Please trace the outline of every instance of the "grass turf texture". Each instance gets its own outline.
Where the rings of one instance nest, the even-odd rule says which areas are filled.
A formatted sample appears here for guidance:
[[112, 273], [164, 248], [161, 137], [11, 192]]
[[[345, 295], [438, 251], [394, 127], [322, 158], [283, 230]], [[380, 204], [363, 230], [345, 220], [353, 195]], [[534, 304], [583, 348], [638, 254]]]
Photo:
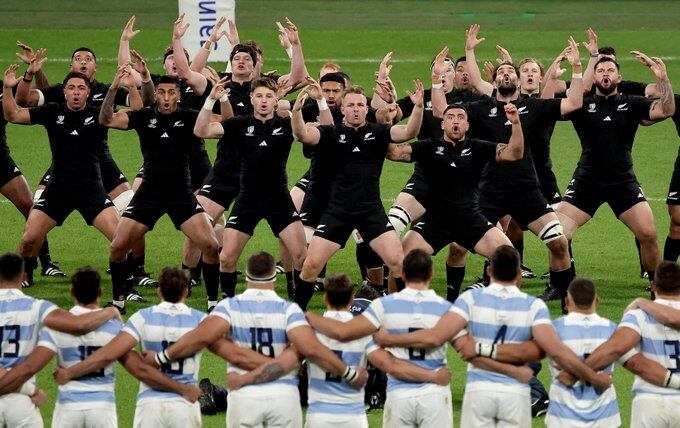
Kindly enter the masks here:
[[[313, 74], [326, 59], [336, 59], [357, 83], [370, 87], [379, 60], [386, 51], [394, 51], [393, 77], [401, 96], [415, 77], [429, 82], [429, 61], [444, 44], [450, 45], [453, 55], [463, 54], [464, 28], [475, 21], [482, 24], [481, 36], [488, 39], [477, 51], [479, 61], [496, 58], [495, 43], [503, 44], [517, 60], [525, 56], [539, 57], [545, 65], [560, 52], [570, 34], [583, 41], [583, 30], [591, 25], [598, 31], [600, 46], [613, 45], [618, 49], [624, 79], [652, 81], [650, 72], [625, 53], [635, 48], [665, 58], [672, 83], [680, 76], [680, 32], [673, 27], [680, 5], [673, 2], [573, 2], [567, 7], [563, 2], [549, 1], [528, 5], [518, 2], [398, 2], [240, 1], [236, 7], [241, 39], [256, 39], [263, 44], [266, 60], [265, 69], [287, 70], [271, 21], [288, 15], [299, 24], [308, 67]], [[23, 2], [18, 0], [4, 0], [0, 5], [0, 14], [6, 17], [0, 29], [0, 65], [4, 68], [14, 61], [14, 42], [17, 38], [35, 47], [47, 47], [51, 60], [44, 66], [51, 83], [59, 82], [68, 70], [69, 54], [81, 44], [93, 48], [99, 57], [97, 78], [105, 83], [112, 80], [120, 31], [131, 13], [138, 16], [137, 27], [143, 30], [131, 45], [147, 58], [152, 72], [161, 72], [162, 49], [170, 42], [175, 3], [160, 0], [107, 2], [94, 0], [86, 4], [68, 0]], [[605, 206], [575, 237], [574, 246], [578, 274], [595, 280], [603, 302], [598, 313], [618, 322], [627, 303], [644, 293], [644, 281], [638, 278], [638, 263], [632, 236]], [[655, 214], [661, 245], [669, 227], [664, 201], [679, 141], [671, 121], [639, 130], [634, 149], [636, 171]], [[92, 265], [103, 271], [107, 266], [108, 243], [95, 229], [86, 227], [77, 213], [49, 235], [52, 256], [68, 274], [81, 265]], [[7, 133], [12, 155], [33, 188], [50, 162], [49, 148], [43, 127], [8, 126]], [[147, 237], [147, 270], [156, 273], [164, 266], [180, 266], [182, 237], [165, 217]], [[552, 141], [553, 161], [561, 190], [567, 185], [581, 150], [571, 123], [559, 123]], [[111, 153], [131, 181], [142, 161], [137, 136], [132, 132], [110, 131]], [[0, 251], [15, 250], [23, 229], [23, 218], [6, 199], [0, 199]], [[116, 386], [119, 426], [131, 426], [138, 384], [120, 367]], [[386, 162], [381, 184], [384, 204], [387, 209], [412, 172], [412, 166]], [[28, 294], [71, 307], [67, 281], [40, 278]], [[618, 368], [614, 376], [624, 426], [629, 426], [632, 375]], [[454, 374], [452, 381], [455, 421], [458, 426], [466, 367], [452, 351], [448, 362]], [[546, 250], [536, 237], [526, 235], [525, 262], [539, 274], [547, 269]], [[346, 272], [359, 281], [352, 241], [330, 261], [329, 272]], [[260, 225], [244, 254], [262, 249], [277, 254], [278, 246], [265, 223]], [[50, 423], [56, 391], [49, 366], [38, 375], [38, 385], [46, 390], [51, 400], [41, 409], [46, 425]], [[222, 385], [225, 372], [225, 363], [206, 352], [200, 374]], [[288, 162], [289, 180], [291, 187], [309, 165], [296, 142]], [[436, 272], [432, 287], [443, 296], [445, 292], [444, 251], [436, 257]], [[481, 258], [469, 257], [465, 284], [471, 283], [481, 270]], [[523, 282], [523, 289], [534, 296], [542, 291], [545, 281], [536, 279]], [[205, 310], [205, 291], [196, 289], [188, 304]], [[203, 418], [204, 426], [224, 426], [224, 415]], [[380, 426], [381, 412], [369, 414], [370, 426]], [[323, 310], [318, 294], [311, 303], [312, 310]], [[104, 275], [105, 299], [110, 295], [110, 278]], [[155, 290], [139, 289], [156, 304]], [[215, 140], [206, 142], [211, 156], [214, 160]], [[144, 306], [128, 303], [129, 314]], [[277, 283], [278, 292], [285, 293], [283, 277]], [[559, 308], [553, 303], [549, 304], [553, 316], [558, 316]], [[547, 383], [550, 377], [545, 369], [540, 378]], [[584, 64], [588, 54], [581, 49]], [[237, 291], [243, 290], [242, 276]], [[541, 419], [533, 426], [544, 426]]]

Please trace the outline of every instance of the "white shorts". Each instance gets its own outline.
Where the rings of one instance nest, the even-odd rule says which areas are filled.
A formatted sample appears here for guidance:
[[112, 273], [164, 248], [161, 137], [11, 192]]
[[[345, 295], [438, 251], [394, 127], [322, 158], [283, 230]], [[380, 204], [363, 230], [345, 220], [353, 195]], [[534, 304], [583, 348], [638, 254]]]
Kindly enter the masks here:
[[0, 427], [25, 428], [43, 428], [43, 420], [39, 411], [27, 395], [15, 393], [11, 393], [0, 397]]
[[388, 392], [383, 415], [383, 428], [390, 428], [413, 427], [422, 427], [453, 428], [453, 406], [450, 388], [446, 388], [435, 392], [430, 392], [412, 397], [402, 397], [395, 399], [391, 398]]
[[634, 397], [632, 404], [631, 417], [631, 427], [640, 428], [680, 428], [680, 396], [670, 396], [646, 394], [639, 394]]
[[461, 423], [461, 428], [514, 427], [531, 427], [531, 402], [529, 394], [510, 392], [486, 391], [466, 391], [463, 397]]
[[368, 428], [368, 422], [366, 414], [358, 415], [342, 415], [332, 414], [332, 415], [321, 413], [307, 413], [305, 427], [308, 428]]
[[197, 428], [202, 426], [200, 407], [198, 402], [192, 404], [184, 400], [169, 400], [156, 402], [152, 401], [148, 401], [137, 405], [135, 411], [133, 427], [138, 428]]
[[68, 406], [62, 406], [56, 403], [52, 420], [52, 428], [79, 428], [83, 427], [94, 428], [117, 428], [118, 424], [115, 406], [109, 408], [87, 409], [69, 409]]
[[296, 390], [294, 393], [283, 395], [263, 395], [259, 396], [243, 395], [235, 391], [228, 395], [227, 427], [253, 427], [272, 426], [284, 428], [302, 428], [302, 411], [300, 405], [299, 395]]

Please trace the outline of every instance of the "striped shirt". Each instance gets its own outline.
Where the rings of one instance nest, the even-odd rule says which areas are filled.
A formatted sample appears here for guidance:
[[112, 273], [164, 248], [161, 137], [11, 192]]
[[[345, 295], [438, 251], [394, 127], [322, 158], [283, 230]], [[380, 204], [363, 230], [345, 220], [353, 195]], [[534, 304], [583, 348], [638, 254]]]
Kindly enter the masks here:
[[[377, 328], [384, 327], [390, 334], [406, 333], [434, 327], [440, 319], [451, 307], [450, 303], [436, 294], [433, 290], [418, 290], [407, 286], [402, 291], [374, 300], [371, 304], [360, 316], [364, 316]], [[447, 344], [428, 349], [397, 347], [386, 348], [395, 357], [429, 370], [435, 370], [446, 367]], [[446, 387], [442, 387], [433, 383], [413, 382], [404, 381], [388, 375], [387, 393], [394, 399], [413, 396], [438, 391]]]
[[[143, 351], [160, 352], [179, 340], [182, 336], [193, 331], [206, 316], [203, 312], [191, 308], [182, 303], [172, 303], [164, 301], [157, 305], [140, 310], [131, 316], [121, 331], [129, 334], [139, 342]], [[179, 359], [166, 366], [162, 367], [161, 371], [170, 378], [180, 383], [191, 384], [197, 383], [202, 351], [192, 356]], [[175, 392], [158, 391], [151, 388], [144, 383], [140, 383], [140, 388], [137, 397], [138, 404], [148, 401], [161, 401], [184, 400], [181, 395]]]
[[[488, 344], [501, 343], [522, 343], [532, 339], [532, 327], [544, 324], [552, 324], [546, 304], [541, 300], [528, 295], [515, 286], [504, 286], [492, 282], [488, 287], [481, 289], [474, 289], [461, 294], [450, 310], [467, 320], [467, 330], [476, 342]], [[528, 385], [508, 376], [476, 367], [469, 363], [466, 384], [466, 391], [488, 391], [517, 392], [529, 395], [530, 390]]]
[[[97, 329], [84, 335], [78, 336], [60, 332], [47, 328], [40, 330], [38, 346], [47, 348], [57, 354], [59, 367], [66, 368], [77, 364], [108, 343], [120, 332], [122, 325], [117, 319], [111, 319]], [[115, 408], [115, 376], [114, 372], [115, 362], [112, 363], [100, 370], [72, 380], [66, 384], [58, 387], [57, 403], [70, 409], [79, 410], [99, 408]], [[76, 316], [101, 309], [90, 309], [80, 306], [75, 306], [69, 311]]]
[[[365, 415], [364, 398], [364, 389], [358, 390], [341, 377], [325, 371], [315, 364], [308, 362], [308, 376], [309, 380], [308, 397], [308, 413], [352, 415]], [[339, 356], [346, 365], [354, 367], [365, 367], [368, 354], [378, 348], [370, 336], [349, 342], [341, 342], [327, 337], [316, 331], [317, 337], [321, 343], [330, 349]], [[347, 322], [353, 318], [352, 313], [347, 311], [327, 311], [323, 316], [343, 322]]]
[[[618, 328], [626, 327], [632, 329], [642, 337], [638, 347], [644, 356], [660, 364], [675, 374], [680, 372], [680, 331], [664, 325], [660, 323], [641, 309], [637, 309], [625, 313]], [[679, 396], [680, 390], [656, 386], [644, 380], [639, 376], [635, 376], [632, 391], [636, 394], [670, 395]], [[654, 302], [680, 310], [680, 301], [674, 301], [657, 298]]]
[[[308, 325], [304, 314], [298, 305], [280, 298], [274, 290], [249, 288], [235, 297], [223, 300], [217, 305], [210, 315], [222, 318], [230, 325], [231, 340], [240, 347], [249, 348], [266, 356], [273, 357], [279, 356], [289, 344], [288, 333], [295, 328]], [[237, 391], [239, 395], [250, 396], [297, 393], [298, 378], [296, 369], [273, 381], [243, 387]], [[247, 372], [234, 365], [228, 365], [228, 372], [235, 372], [241, 374]]]
[[[593, 428], [600, 428], [620, 426], [621, 422], [615, 389], [613, 385], [601, 394], [592, 386], [581, 382], [573, 387], [567, 387], [554, 379], [560, 371], [552, 361], [550, 367], [553, 378], [550, 393], [550, 401], [546, 421], [547, 426], [575, 426]], [[616, 324], [594, 313], [588, 314], [573, 312], [552, 322], [562, 342], [578, 356], [584, 359], [603, 343], [609, 339], [616, 329]], [[602, 370], [609, 372], [613, 371], [613, 364]]]
[[[0, 344], [0, 368], [9, 369], [23, 362], [34, 349], [37, 344], [39, 328], [44, 324], [45, 318], [58, 307], [51, 302], [34, 298], [26, 295], [20, 289], [0, 289], [0, 335], [1, 339]], [[27, 382], [35, 383], [35, 376]]]

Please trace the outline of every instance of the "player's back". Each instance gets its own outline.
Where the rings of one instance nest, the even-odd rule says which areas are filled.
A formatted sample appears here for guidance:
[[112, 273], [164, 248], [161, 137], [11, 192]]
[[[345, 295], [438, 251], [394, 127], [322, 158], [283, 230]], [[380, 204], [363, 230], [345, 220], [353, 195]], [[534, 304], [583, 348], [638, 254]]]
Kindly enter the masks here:
[[[390, 334], [405, 333], [434, 327], [440, 319], [451, 307], [450, 303], [436, 294], [433, 290], [417, 290], [406, 286], [404, 290], [375, 300], [362, 315], [368, 319], [377, 327], [383, 326]], [[426, 369], [435, 370], [446, 366], [447, 344], [429, 349], [394, 347], [387, 348], [394, 356]], [[416, 392], [424, 392], [430, 389], [438, 389], [443, 388], [432, 383], [409, 382], [400, 380], [388, 374], [388, 381], [387, 390], [388, 396], [410, 395]]]
[[[194, 330], [205, 317], [204, 313], [189, 307], [183, 303], [172, 303], [164, 301], [157, 305], [143, 309], [132, 315], [122, 330], [137, 339], [144, 351], [160, 352], [179, 340], [182, 336]], [[169, 366], [160, 368], [162, 372], [169, 377], [181, 383], [197, 383], [202, 351], [191, 356], [173, 361]], [[147, 400], [159, 401], [183, 399], [178, 393], [155, 390], [140, 382], [140, 389], [137, 398], [139, 404]]]
[[[553, 376], [553, 380], [550, 391], [550, 402], [546, 419], [546, 423], [549, 427], [568, 426], [608, 427], [617, 426], [621, 424], [615, 389], [613, 385], [603, 393], [599, 393], [592, 385], [582, 383], [571, 388], [563, 386], [560, 382], [554, 379], [560, 371], [551, 361], [550, 369]], [[590, 314], [573, 312], [552, 322], [562, 342], [578, 356], [584, 359], [603, 343], [609, 339], [617, 328], [615, 323], [594, 313]], [[613, 364], [602, 369], [611, 373], [614, 368]]]

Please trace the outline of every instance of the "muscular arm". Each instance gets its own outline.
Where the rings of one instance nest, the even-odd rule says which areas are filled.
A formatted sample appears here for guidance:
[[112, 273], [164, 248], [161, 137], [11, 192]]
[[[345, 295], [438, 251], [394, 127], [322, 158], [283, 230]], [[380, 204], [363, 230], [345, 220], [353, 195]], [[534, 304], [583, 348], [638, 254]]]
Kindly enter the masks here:
[[195, 123], [194, 132], [195, 135], [201, 138], [221, 138], [224, 134], [224, 129], [221, 123], [211, 121], [212, 110], [204, 107], [199, 112]]
[[99, 123], [107, 127], [125, 130], [128, 126], [129, 119], [127, 114], [124, 112], [114, 112], [114, 101], [117, 88], [111, 86], [108, 91], [103, 101], [99, 116]]
[[[6, 121], [15, 124], [30, 125], [31, 123], [29, 110], [18, 106], [12, 92], [12, 88], [5, 86], [3, 88], [3, 97], [2, 102], [4, 117]], [[21, 85], [20, 81], [19, 85]]]
[[527, 362], [539, 361], [544, 358], [545, 354], [541, 348], [533, 341], [529, 341], [519, 344], [501, 344], [496, 346], [496, 360], [513, 364], [523, 364]]
[[62, 369], [62, 380], [67, 381], [84, 375], [103, 368], [125, 355], [137, 344], [137, 340], [129, 334], [125, 332], [119, 332], [109, 343], [92, 354], [84, 360], [72, 366]]
[[247, 373], [239, 376], [239, 387], [244, 385], [266, 383], [277, 379], [294, 370], [298, 365], [300, 361], [300, 356], [293, 347], [287, 347], [280, 355], [273, 359], [268, 359], [268, 361], [256, 367]]
[[213, 353], [219, 356], [230, 363], [244, 370], [253, 370], [262, 365], [270, 362], [272, 358], [247, 348], [240, 347], [230, 340], [224, 338], [220, 338], [209, 346], [209, 350]]
[[473, 31], [471, 26], [471, 30], [468, 30], [468, 37], [466, 41], [466, 52], [465, 50], [467, 70], [471, 85], [478, 93], [491, 96], [495, 87], [490, 83], [485, 81], [482, 77], [481, 72], [477, 64], [474, 46], [471, 45], [470, 38], [476, 39], [476, 30], [474, 35], [469, 34]]
[[668, 369], [655, 361], [648, 359], [643, 354], [639, 353], [627, 360], [623, 365], [623, 366], [632, 373], [639, 376], [646, 381], [660, 387], [666, 387]]
[[[527, 382], [533, 374], [531, 369], [522, 365], [522, 361], [517, 365], [503, 362], [489, 358], [476, 356], [466, 361], [477, 367], [482, 369], [491, 371], [505, 375], [516, 379], [522, 382]], [[475, 340], [467, 334], [456, 338], [453, 342], [453, 346], [460, 354], [466, 346], [474, 345]]]
[[310, 124], [305, 123], [300, 109], [294, 107], [291, 113], [291, 128], [297, 140], [304, 144], [315, 145], [319, 143], [321, 135], [318, 128]]
[[[309, 323], [313, 328], [328, 337], [337, 340], [345, 342], [361, 338], [373, 333], [378, 329], [365, 317], [360, 315], [347, 322], [342, 322], [310, 312], [306, 312], [306, 316]], [[305, 354], [302, 349], [298, 348], [301, 353]]]
[[111, 319], [116, 318], [120, 319], [120, 315], [117, 309], [111, 307], [78, 315], [77, 316], [67, 311], [60, 309], [55, 310], [49, 313], [45, 319], [44, 325], [58, 331], [75, 335], [80, 335], [85, 334], [97, 329]]
[[409, 140], [417, 136], [421, 126], [423, 114], [423, 107], [421, 102], [421, 105], [415, 105], [406, 125], [395, 125], [390, 128], [390, 134], [391, 138], [394, 143], [401, 143]]
[[[389, 352], [381, 348], [378, 348], [368, 355], [368, 360], [381, 371], [398, 379], [409, 382], [416, 382], [439, 383], [442, 377], [446, 378], [446, 373], [441, 373], [440, 370], [448, 370], [444, 368], [439, 370], [428, 370], [420, 367], [407, 361], [396, 358]], [[447, 376], [450, 380], [450, 371]]]
[[228, 322], [217, 316], [208, 316], [191, 332], [182, 336], [179, 340], [166, 349], [165, 352], [170, 361], [176, 360], [182, 358], [191, 356], [203, 349], [209, 346], [224, 336], [225, 332], [228, 332], [230, 327]]
[[626, 309], [632, 309], [637, 308], [641, 309], [662, 324], [675, 329], [680, 329], [680, 310], [648, 300], [644, 298], [638, 298]]
[[37, 346], [23, 362], [10, 370], [6, 374], [0, 378], [0, 395], [13, 392], [20, 388], [23, 384], [48, 364], [51, 359], [55, 355], [53, 351], [45, 347]]
[[631, 328], [623, 327], [619, 327], [614, 333], [609, 340], [600, 345], [585, 361], [588, 366], [598, 370], [611, 364], [619, 359], [627, 352], [639, 343], [641, 336]]
[[652, 102], [649, 115], [651, 120], [657, 121], [665, 119], [672, 116], [675, 111], [675, 101], [671, 84], [667, 76], [664, 78], [657, 78], [657, 86], [660, 98]]
[[377, 342], [383, 347], [407, 347], [427, 349], [443, 345], [448, 342], [468, 324], [463, 317], [453, 312], [448, 312], [440, 318], [440, 319], [434, 327], [420, 330], [409, 333], [388, 334], [382, 332], [378, 335], [374, 336]]
[[203, 95], [207, 86], [207, 78], [199, 72], [192, 70], [189, 66], [188, 61], [184, 53], [181, 37], [175, 30], [172, 41], [174, 55], [173, 56], [177, 72], [179, 78], [184, 80], [193, 90], [198, 96]]
[[[330, 372], [339, 376], [343, 376], [348, 366], [331, 350], [319, 342], [311, 328], [307, 325], [303, 325], [292, 329], [288, 333], [289, 340], [294, 345], [298, 352], [305, 356], [312, 362], [320, 367], [325, 371]], [[344, 325], [349, 323], [340, 323]]]
[[392, 143], [388, 145], [387, 159], [394, 161], [401, 162], [412, 162], [411, 157], [412, 149], [410, 144], [407, 143], [397, 144]]
[[131, 375], [151, 388], [157, 390], [162, 391], [175, 392], [183, 395], [189, 384], [184, 384], [171, 379], [156, 368], [144, 363], [139, 354], [131, 349], [118, 359], [120, 362]]

